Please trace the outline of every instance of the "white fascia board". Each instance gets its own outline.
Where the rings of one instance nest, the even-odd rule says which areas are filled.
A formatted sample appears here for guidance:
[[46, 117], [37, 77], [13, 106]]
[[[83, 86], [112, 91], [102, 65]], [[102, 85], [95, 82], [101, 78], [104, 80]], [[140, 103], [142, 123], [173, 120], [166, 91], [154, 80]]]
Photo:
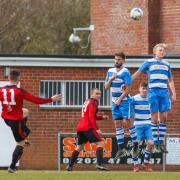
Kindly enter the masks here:
[[[110, 59], [94, 58], [91, 59], [87, 58], [68, 58], [46, 57], [48, 58], [40, 57], [0, 57], [0, 66], [16, 66], [35, 67], [113, 67], [114, 63], [114, 59]], [[137, 58], [127, 58], [126, 61], [125, 66], [131, 68], [138, 68], [147, 58], [135, 59]], [[170, 58], [171, 59], [166, 59], [171, 65], [172, 68], [180, 68], [180, 59], [176, 59]]]

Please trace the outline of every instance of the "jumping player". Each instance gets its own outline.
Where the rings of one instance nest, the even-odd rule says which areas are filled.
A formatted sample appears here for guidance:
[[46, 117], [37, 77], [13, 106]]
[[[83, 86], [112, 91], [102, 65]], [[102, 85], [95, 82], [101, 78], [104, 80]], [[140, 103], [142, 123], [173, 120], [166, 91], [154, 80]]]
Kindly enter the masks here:
[[[163, 59], [165, 55], [165, 51], [166, 45], [164, 44], [158, 44], [153, 48], [154, 58], [148, 60], [144, 62], [140, 68], [139, 67], [138, 71], [133, 74], [132, 79], [134, 80], [140, 75], [145, 72], [147, 72], [148, 76], [148, 100], [150, 104], [151, 115], [152, 121], [152, 130], [154, 145], [158, 152], [158, 148], [159, 149], [163, 152], [167, 153], [167, 151], [165, 145], [164, 146], [166, 131], [167, 131], [165, 121], [166, 123], [168, 111], [171, 109], [171, 101], [172, 103], [176, 101], [176, 92], [170, 65], [167, 61]], [[169, 92], [167, 84], [169, 84], [170, 90], [170, 94]]]
[[[147, 144], [144, 154], [144, 163], [143, 165], [145, 169], [145, 171], [150, 172], [152, 172], [153, 171], [150, 163], [150, 159], [153, 145], [153, 140], [151, 128], [151, 117], [149, 104], [147, 96], [147, 83], [141, 83], [139, 89], [139, 94], [136, 95], [132, 97], [133, 112], [134, 118], [134, 123], [136, 130], [137, 134], [137, 138], [139, 142], [143, 142], [141, 141], [146, 140], [146, 144]], [[139, 172], [139, 166], [138, 157], [136, 157], [133, 159], [134, 163], [134, 172]]]
[[138, 149], [137, 136], [134, 125], [133, 126], [133, 121], [131, 121], [132, 113], [132, 109], [131, 100], [129, 94], [130, 93], [132, 80], [131, 79], [131, 75], [128, 69], [124, 67], [125, 59], [125, 54], [122, 52], [115, 54], [115, 58], [114, 62], [115, 68], [110, 68], [107, 73], [104, 87], [106, 89], [110, 88], [112, 95], [112, 115], [114, 122], [114, 123], [116, 130], [116, 137], [118, 146], [118, 150], [116, 154], [115, 159], [122, 157], [126, 154], [126, 149], [124, 143], [124, 129], [123, 120], [125, 120], [129, 129], [130, 134], [132, 142], [133, 142], [133, 157], [137, 155], [138, 153]]

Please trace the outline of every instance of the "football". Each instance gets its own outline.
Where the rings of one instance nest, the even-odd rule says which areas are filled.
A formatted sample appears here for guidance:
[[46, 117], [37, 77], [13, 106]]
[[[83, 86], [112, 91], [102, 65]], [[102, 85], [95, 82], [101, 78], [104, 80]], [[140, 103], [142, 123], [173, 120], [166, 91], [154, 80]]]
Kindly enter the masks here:
[[130, 17], [134, 20], [140, 20], [142, 18], [143, 14], [143, 10], [140, 8], [136, 7], [132, 9], [130, 13]]

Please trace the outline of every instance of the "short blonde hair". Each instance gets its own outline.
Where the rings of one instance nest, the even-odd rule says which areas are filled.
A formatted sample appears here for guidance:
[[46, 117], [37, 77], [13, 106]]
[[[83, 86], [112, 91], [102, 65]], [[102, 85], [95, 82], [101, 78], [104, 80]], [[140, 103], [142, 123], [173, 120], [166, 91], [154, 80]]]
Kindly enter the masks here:
[[167, 48], [167, 44], [163, 43], [158, 43], [160, 44], [156, 44], [153, 48], [153, 54], [155, 54], [156, 49], [159, 47], [163, 47], [165, 50]]

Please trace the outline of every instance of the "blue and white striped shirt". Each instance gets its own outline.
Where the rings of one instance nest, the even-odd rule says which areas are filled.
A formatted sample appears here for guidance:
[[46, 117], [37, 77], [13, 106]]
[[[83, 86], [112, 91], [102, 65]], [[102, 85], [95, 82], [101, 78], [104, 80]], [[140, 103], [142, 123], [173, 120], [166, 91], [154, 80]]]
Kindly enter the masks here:
[[134, 125], [136, 126], [138, 125], [151, 124], [151, 117], [150, 108], [148, 100], [148, 97], [143, 97], [139, 94], [138, 94], [132, 97], [132, 104], [134, 112]]
[[[132, 82], [131, 75], [128, 69], [124, 67], [123, 67], [119, 69], [115, 68], [110, 68], [107, 73], [106, 78], [106, 82], [109, 80], [112, 75], [113, 74], [117, 74], [116, 78], [113, 80], [110, 86], [110, 88], [112, 95], [112, 102], [115, 102], [116, 99], [121, 96], [122, 92], [122, 88], [121, 90], [122, 85], [130, 85]], [[123, 100], [127, 100], [129, 97], [130, 96], [126, 96]]]
[[139, 69], [140, 72], [142, 73], [146, 71], [147, 71], [148, 75], [148, 87], [149, 89], [154, 88], [160, 88], [167, 89], [167, 83], [168, 79], [172, 77], [171, 69], [170, 64], [166, 61], [162, 59], [163, 60], [158, 60], [153, 58], [144, 62], [140, 68]]

